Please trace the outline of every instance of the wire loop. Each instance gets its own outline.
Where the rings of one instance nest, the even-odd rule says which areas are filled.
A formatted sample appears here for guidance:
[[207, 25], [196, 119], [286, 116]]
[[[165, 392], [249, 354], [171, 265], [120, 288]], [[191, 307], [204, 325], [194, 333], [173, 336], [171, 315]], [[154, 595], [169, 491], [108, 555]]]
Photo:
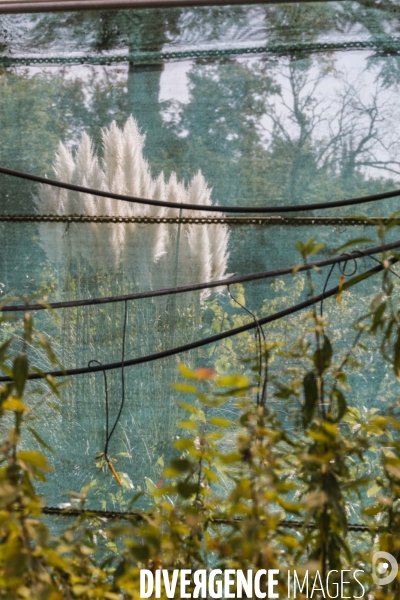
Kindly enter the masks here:
[[265, 406], [265, 397], [267, 378], [267, 371], [268, 367], [267, 362], [267, 358], [266, 360], [263, 384], [261, 387], [262, 375], [262, 357], [263, 353], [261, 337], [264, 342], [264, 348], [266, 352], [266, 340], [264, 331], [256, 315], [252, 311], [242, 304], [237, 299], [232, 293], [228, 284], [227, 289], [231, 299], [249, 314], [251, 315], [256, 326], [255, 331], [255, 336], [257, 347], [258, 380], [257, 399], [257, 406]]
[[[121, 379], [121, 402], [117, 416], [111, 431], [109, 431], [109, 412], [108, 389], [106, 371], [103, 371], [104, 378], [105, 392], [106, 425], [106, 439], [103, 453], [97, 455], [95, 459], [104, 458], [111, 472], [119, 485], [123, 485], [112, 463], [108, 453], [109, 444], [121, 417], [125, 401], [125, 350], [126, 334], [128, 311], [127, 301], [125, 299], [124, 306], [124, 315], [122, 341]], [[89, 369], [93, 362], [100, 366], [103, 366], [101, 362], [93, 358], [88, 364]]]

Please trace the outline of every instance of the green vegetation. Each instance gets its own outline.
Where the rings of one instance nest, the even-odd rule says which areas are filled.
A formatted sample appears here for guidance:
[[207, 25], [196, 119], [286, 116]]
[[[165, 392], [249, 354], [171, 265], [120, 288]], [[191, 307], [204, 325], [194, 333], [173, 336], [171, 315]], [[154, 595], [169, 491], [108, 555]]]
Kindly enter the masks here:
[[[13, 382], [1, 386], [0, 551], [0, 598], [64, 599], [68, 598], [120, 600], [139, 597], [139, 569], [280, 569], [279, 592], [285, 594], [287, 570], [295, 568], [300, 573], [319, 571], [323, 581], [329, 571], [350, 568], [364, 571], [359, 581], [379, 599], [398, 598], [398, 580], [380, 590], [370, 579], [371, 550], [387, 550], [400, 559], [399, 533], [400, 479], [400, 420], [398, 400], [384, 411], [357, 409], [357, 380], [363, 377], [362, 357], [367, 345], [377, 342], [396, 382], [400, 377], [400, 308], [388, 258], [383, 256], [382, 290], [373, 298], [368, 313], [354, 323], [348, 334], [346, 351], [336, 349], [329, 336], [329, 323], [313, 309], [303, 320], [299, 340], [286, 345], [268, 337], [262, 351], [264, 381], [259, 381], [257, 360], [251, 358], [254, 348], [249, 348], [249, 360], [253, 360], [254, 378], [238, 374], [219, 375], [214, 369], [202, 368], [193, 371], [181, 364], [182, 380], [174, 385], [182, 417], [171, 461], [163, 467], [158, 485], [147, 479], [147, 491], [140, 490], [127, 506], [132, 511], [141, 496], [150, 508], [115, 521], [84, 511], [77, 521], [65, 511], [55, 528], [43, 512], [43, 503], [35, 490], [36, 483], [52, 477], [52, 452], [35, 428], [35, 420], [41, 418], [30, 410], [30, 397], [39, 391], [27, 385], [27, 374], [36, 370], [28, 358], [31, 347], [41, 345], [54, 363], [55, 359], [43, 335], [34, 332], [31, 314], [25, 314], [23, 340], [10, 338], [0, 348], [2, 371], [13, 376]], [[311, 240], [297, 245], [305, 262], [321, 248]], [[72, 506], [84, 509], [90, 485], [75, 496]], [[48, 377], [44, 401], [60, 391], [55, 381]], [[43, 450], [27, 449], [23, 442], [30, 433]], [[355, 581], [350, 582], [346, 595], [360, 595]], [[352, 532], [353, 523], [366, 524], [366, 531]], [[266, 386], [262, 400], [257, 395], [259, 384]], [[312, 277], [308, 277], [309, 293], [313, 293]]]
[[[127, 405], [109, 450], [121, 487], [104, 462], [93, 459], [103, 449], [104, 386], [102, 373], [74, 379], [67, 390], [55, 381], [26, 382], [27, 374], [60, 363], [66, 367], [83, 366], [91, 360], [120, 361], [123, 304], [63, 310], [59, 320], [45, 311], [26, 320], [1, 318], [0, 368], [15, 381], [0, 388], [0, 598], [10, 600], [126, 599], [139, 597], [139, 569], [280, 568], [280, 593], [284, 596], [287, 569], [325, 574], [336, 568], [364, 569], [363, 584], [377, 600], [398, 600], [399, 580], [380, 590], [370, 577], [372, 551], [382, 549], [400, 559], [400, 419], [398, 393], [400, 354], [398, 283], [386, 264], [381, 288], [374, 277], [327, 303], [323, 312], [300, 313], [268, 327], [260, 356], [250, 332], [186, 356], [173, 393], [168, 386], [177, 363], [171, 360], [127, 370]], [[397, 130], [399, 55], [390, 43], [400, 30], [396, 1], [382, 0], [377, 7], [368, 2], [316, 3], [161, 11], [118, 11], [1, 18], [0, 124], [2, 135], [0, 158], [3, 165], [49, 175], [59, 140], [73, 151], [84, 130], [89, 132], [99, 153], [101, 130], [115, 119], [121, 127], [132, 113], [147, 136], [146, 151], [155, 173], [176, 171], [188, 183], [199, 167], [212, 187], [214, 202], [246, 205], [322, 201], [383, 191], [398, 186], [400, 157]], [[152, 254], [145, 248], [156, 231], [154, 224], [138, 224], [141, 244], [129, 235], [129, 251], [117, 269], [106, 263], [116, 225], [51, 223], [2, 225], [1, 293], [61, 299], [104, 296], [177, 284], [185, 269], [192, 270], [185, 252], [176, 244], [176, 257], [150, 285], [146, 279]], [[232, 297], [212, 295], [202, 303], [182, 297], [129, 305], [127, 356], [141, 356], [252, 321], [242, 304], [260, 317], [295, 303], [324, 285], [324, 277], [315, 273], [249, 287], [231, 286]], [[294, 262], [287, 228], [231, 223], [228, 272], [247, 273]], [[224, 48], [256, 41], [259, 36], [273, 46], [292, 43], [292, 51], [191, 57], [183, 63], [162, 61], [160, 53], [170, 46]], [[33, 211], [38, 190], [26, 182], [10, 180], [0, 190], [2, 212], [25, 213]], [[341, 51], [305, 51], [304, 44], [339, 38], [343, 50], [351, 36], [368, 38], [372, 46], [348, 67]], [[314, 234], [326, 247], [309, 242], [297, 245], [303, 260], [366, 232], [328, 226]], [[160, 93], [175, 86], [172, 67], [187, 83], [186, 98], [163, 100]], [[121, 397], [120, 372], [108, 373], [113, 418]], [[89, 506], [137, 513], [115, 521], [86, 510]], [[22, 66], [18, 58], [40, 47], [50, 61]], [[88, 64], [69, 64], [69, 53], [87, 54]], [[369, 208], [368, 216], [387, 214], [387, 202]], [[125, 61], [106, 64], [108, 52], [125, 53]], [[66, 509], [62, 516], [48, 515], [44, 504]], [[311, 224], [296, 230], [295, 238], [306, 240]], [[379, 237], [393, 239], [393, 222]], [[167, 230], [179, 238], [180, 224], [170, 224]], [[47, 254], [44, 247], [45, 230], [53, 246]], [[334, 271], [330, 282], [336, 285], [340, 276]], [[360, 594], [350, 586], [345, 595]], [[49, 212], [62, 210], [56, 201]]]

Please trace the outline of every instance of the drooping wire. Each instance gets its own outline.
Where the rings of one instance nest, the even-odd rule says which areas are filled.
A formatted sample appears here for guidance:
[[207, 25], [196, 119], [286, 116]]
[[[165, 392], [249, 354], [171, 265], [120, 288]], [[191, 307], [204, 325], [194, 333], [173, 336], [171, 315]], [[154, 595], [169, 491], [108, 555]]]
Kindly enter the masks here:
[[[349, 254], [343, 254], [342, 257], [348, 256], [348, 259], [343, 262], [340, 262], [332, 264], [324, 284], [323, 290], [323, 294], [325, 293], [329, 280], [334, 269], [336, 265], [338, 265], [341, 275], [339, 286], [339, 293], [340, 295], [343, 286], [345, 277], [350, 277], [354, 276], [357, 272], [358, 268], [356, 257]], [[349, 259], [354, 262], [354, 269], [350, 272], [346, 272], [346, 267]], [[323, 315], [323, 304], [324, 298], [322, 298], [320, 305], [320, 312], [321, 318]], [[363, 251], [357, 251], [361, 253]]]
[[366, 253], [365, 254], [362, 250], [358, 251], [361, 252], [365, 257], [370, 258], [385, 268], [386, 268], [394, 275], [398, 278], [400, 279], [400, 275], [393, 270], [393, 269], [389, 267], [391, 266], [385, 267], [384, 263], [375, 257]]
[[[106, 445], [109, 435], [109, 409], [108, 392], [108, 388], [107, 375], [106, 371], [103, 371], [104, 380], [105, 402], [105, 417], [106, 427]], [[88, 366], [91, 367], [92, 363], [98, 363], [96, 364], [102, 366], [102, 363], [99, 361], [94, 359], [90, 361], [89, 360]]]
[[236, 206], [203, 205], [184, 203], [180, 203], [142, 198], [113, 193], [59, 181], [8, 168], [0, 167], [0, 173], [6, 175], [24, 179], [51, 186], [66, 189], [99, 197], [103, 197], [132, 203], [188, 210], [212, 212], [253, 213], [268, 213], [299, 212], [310, 211], [318, 209], [326, 209], [368, 203], [400, 196], [400, 190], [394, 190], [367, 196], [342, 200], [306, 204], [275, 206], [254, 206], [250, 207]]
[[228, 284], [227, 289], [232, 300], [249, 314], [251, 315], [256, 326], [255, 329], [255, 337], [257, 349], [258, 386], [257, 391], [257, 406], [263, 406], [265, 403], [265, 395], [267, 379], [267, 357], [264, 369], [264, 379], [262, 376], [263, 341], [264, 343], [264, 349], [266, 353], [266, 339], [264, 331], [256, 315], [236, 298], [232, 293]]
[[[96, 456], [96, 460], [102, 458], [105, 460], [114, 477], [119, 485], [123, 485], [112, 464], [108, 451], [110, 441], [121, 417], [125, 401], [125, 355], [126, 335], [128, 312], [127, 300], [124, 303], [124, 315], [122, 339], [121, 375], [121, 401], [118, 413], [111, 431], [109, 431], [109, 413], [108, 390], [106, 372], [103, 370], [105, 385], [105, 396], [106, 418], [106, 439], [104, 449], [104, 451]], [[93, 360], [89, 362], [89, 368], [92, 363], [96, 363], [101, 366], [103, 365], [97, 360]]]
[[128, 314], [128, 305], [126, 301], [124, 303], [124, 320], [123, 324], [122, 345], [121, 370], [121, 401], [119, 410], [116, 419], [108, 437], [105, 448], [105, 454], [107, 454], [108, 448], [109, 443], [114, 432], [121, 417], [124, 406], [125, 400], [125, 356], [126, 334]]
[[[250, 330], [257, 326], [254, 321], [235, 328], [212, 335], [186, 344], [147, 355], [126, 360], [123, 361], [125, 367], [146, 363], [176, 355], [198, 348], [205, 346]], [[259, 324], [264, 325], [278, 320], [320, 303], [322, 299], [332, 297], [338, 293], [339, 285], [325, 291], [325, 292], [267, 316], [259, 319]], [[107, 370], [112, 370], [121, 368], [122, 362], [106, 363], [102, 366], [82, 367], [67, 369], [62, 369], [44, 372], [33, 372], [28, 374], [27, 379], [30, 380], [42, 379], [50, 376], [55, 378], [85, 374]], [[386, 268], [382, 264], [377, 266], [365, 272], [358, 275], [344, 284], [344, 290], [380, 272]], [[0, 382], [8, 382], [13, 381], [13, 377], [8, 375], [0, 376]], [[389, 259], [389, 264], [392, 265], [400, 261], [397, 257], [393, 257]]]
[[[346, 273], [347, 259], [343, 264], [340, 262], [333, 264], [330, 269], [327, 277], [324, 284], [323, 293], [325, 292], [330, 278], [333, 271], [337, 264], [343, 277], [348, 276], [354, 276], [358, 269], [356, 258], [352, 255], [348, 254], [344, 254], [341, 256], [348, 256], [354, 263], [354, 269], [350, 273]], [[365, 257], [373, 260], [385, 268], [383, 262], [367, 252], [361, 250], [357, 250], [358, 253]], [[397, 273], [389, 266], [388, 269], [393, 275], [400, 279], [400, 275]], [[320, 311], [321, 317], [323, 314], [323, 298], [320, 304]]]
[[[297, 272], [302, 272], [318, 267], [322, 267], [332, 265], [344, 261], [343, 255], [320, 260], [297, 266], [291, 266], [273, 270], [213, 281], [170, 288], [105, 297], [84, 299], [49, 303], [27, 304], [10, 304], [0, 305], [0, 312], [19, 312], [29, 310], [44, 310], [75, 307], [80, 306], [98, 305], [110, 303], [122, 302], [128, 300], [143, 299], [215, 288], [235, 284], [271, 278], [284, 275], [292, 274], [295, 268]], [[362, 251], [356, 250], [352, 251], [348, 256], [352, 258], [375, 254], [400, 248], [400, 240], [388, 244], [367, 248]]]

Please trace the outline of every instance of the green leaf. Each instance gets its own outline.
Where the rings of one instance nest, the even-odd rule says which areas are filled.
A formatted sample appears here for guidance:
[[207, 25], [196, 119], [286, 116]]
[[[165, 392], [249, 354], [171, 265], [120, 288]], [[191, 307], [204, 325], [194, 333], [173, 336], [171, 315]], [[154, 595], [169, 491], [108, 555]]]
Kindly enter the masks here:
[[296, 247], [299, 252], [305, 257], [310, 256], [316, 253], [326, 246], [322, 243], [316, 243], [314, 239], [310, 238], [304, 243], [300, 241], [296, 242]]
[[23, 461], [21, 462], [27, 463], [42, 470], [50, 471], [51, 469], [44, 456], [40, 453], [36, 451], [21, 451], [17, 453], [17, 459]]
[[194, 386], [189, 384], [183, 383], [176, 383], [172, 385], [172, 388], [178, 391], [197, 395], [199, 390]]
[[28, 373], [28, 361], [26, 353], [20, 353], [15, 359], [13, 365], [13, 376], [17, 393], [19, 397], [22, 397]]
[[88, 585], [77, 584], [72, 586], [72, 590], [75, 596], [80, 596], [89, 591], [90, 587], [89, 585]]
[[190, 417], [190, 420], [194, 420], [201, 421], [204, 423], [206, 423], [206, 417], [204, 411], [200, 409], [198, 409], [197, 412]]
[[156, 504], [158, 504], [161, 502], [162, 498], [157, 496], [158, 490], [157, 486], [154, 483], [150, 478], [146, 477], [145, 476], [145, 481], [148, 492], [153, 498]]
[[375, 332], [377, 328], [381, 325], [382, 325], [382, 317], [385, 311], [387, 303], [386, 302], [382, 302], [375, 311], [373, 315], [373, 319], [371, 327], [371, 332]]
[[396, 377], [400, 382], [400, 329], [399, 327], [397, 335], [397, 339], [394, 347], [393, 368]]
[[121, 473], [119, 474], [121, 482], [124, 487], [129, 490], [134, 489], [134, 485], [131, 479], [128, 475], [127, 473]]
[[314, 353], [313, 357], [313, 361], [316, 368], [318, 370], [324, 371], [326, 369], [330, 366], [333, 353], [331, 344], [329, 338], [324, 334], [324, 341], [322, 347]]
[[215, 416], [209, 418], [209, 423], [218, 427], [232, 427], [233, 424], [232, 421], [226, 419], [221, 417]]
[[18, 412], [24, 412], [28, 409], [27, 408], [23, 403], [20, 398], [15, 397], [11, 396], [4, 401], [0, 407], [4, 410], [8, 410]]
[[318, 399], [318, 391], [316, 378], [314, 372], [310, 372], [306, 374], [303, 380], [303, 386], [305, 398], [304, 404], [302, 408], [303, 423], [305, 428], [309, 425], [312, 420], [314, 414]]
[[32, 337], [33, 324], [33, 320], [32, 315], [28, 312], [26, 312], [24, 316], [24, 337], [26, 342], [30, 344]]
[[281, 384], [282, 383], [277, 382], [277, 386], [279, 390], [278, 392], [275, 392], [275, 397], [283, 399], [287, 399], [294, 394], [294, 389], [288, 387]]
[[220, 377], [217, 379], [217, 383], [218, 387], [228, 387], [247, 388], [249, 385], [249, 379], [242, 375], [236, 374], [234, 375], [229, 375]]
[[378, 514], [383, 512], [383, 508], [381, 506], [377, 505], [369, 507], [368, 507], [362, 512], [368, 516], [375, 516]]
[[350, 246], [352, 246], [367, 243], [374, 243], [374, 240], [369, 238], [363, 237], [359, 237], [361, 238], [355, 238], [345, 243], [338, 247], [334, 250], [334, 254], [338, 253], [342, 250]]
[[191, 439], [181, 438], [183, 439], [179, 439], [173, 443], [174, 447], [180, 450], [189, 450], [193, 448], [193, 440]]
[[347, 524], [347, 517], [344, 508], [340, 486], [338, 481], [336, 477], [333, 473], [328, 471], [325, 476], [325, 488], [328, 499], [329, 504], [333, 507], [339, 522], [342, 528], [346, 530]]
[[198, 379], [195, 373], [188, 368], [185, 364], [181, 363], [178, 366], [180, 372], [182, 376], [188, 379], [195, 380], [197, 380]]
[[335, 420], [335, 422], [339, 422], [343, 417], [345, 414], [347, 410], [347, 404], [344, 395], [341, 391], [341, 390], [336, 389], [334, 393], [337, 403], [337, 414]]
[[40, 346], [44, 349], [46, 353], [48, 358], [52, 364], [57, 364], [55, 365], [61, 366], [60, 362], [54, 353], [52, 349], [50, 344], [44, 335], [40, 333], [36, 333], [39, 340]]
[[184, 498], [188, 498], [193, 495], [197, 493], [199, 487], [197, 483], [179, 482], [177, 485], [177, 490], [180, 496]]
[[185, 459], [172, 459], [170, 462], [170, 468], [174, 470], [177, 473], [183, 473], [191, 470], [192, 466], [189, 460]]
[[[374, 497], [380, 492], [381, 488], [381, 486], [374, 484], [372, 487], [367, 490], [367, 496], [370, 497]], [[382, 509], [380, 506], [379, 511], [382, 511]]]
[[11, 339], [9, 339], [0, 346], [0, 362], [1, 364], [4, 360], [8, 349], [13, 340]]
[[137, 560], [144, 562], [148, 560], [152, 555], [150, 548], [146, 545], [131, 545], [130, 547], [130, 551], [134, 556]]
[[178, 401], [180, 402], [177, 402], [178, 406], [184, 410], [193, 414], [197, 414], [199, 409], [195, 406], [191, 404], [182, 401]]
[[48, 451], [53, 452], [52, 448], [45, 442], [42, 438], [32, 427], [28, 426], [27, 428], [40, 445], [47, 449]]

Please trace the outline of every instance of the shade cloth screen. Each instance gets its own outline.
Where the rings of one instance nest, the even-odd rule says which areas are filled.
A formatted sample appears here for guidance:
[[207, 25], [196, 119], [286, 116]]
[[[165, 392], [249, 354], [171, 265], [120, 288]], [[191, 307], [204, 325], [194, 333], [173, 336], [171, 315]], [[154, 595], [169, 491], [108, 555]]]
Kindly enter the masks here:
[[[154, 177], [176, 171], [177, 180], [189, 183], [200, 169], [212, 193], [212, 201], [221, 205], [254, 206], [320, 202], [375, 193], [400, 187], [399, 102], [400, 3], [383, 1], [375, 8], [361, 1], [295, 4], [1, 16], [0, 25], [0, 165], [53, 177], [52, 167], [60, 140], [73, 154], [86, 131], [101, 156], [101, 131], [114, 121], [122, 128], [131, 114], [146, 137], [144, 151]], [[83, 196], [69, 217], [57, 201], [46, 212], [63, 218], [58, 222], [43, 222], [39, 190], [37, 184], [0, 175], [0, 291], [2, 296], [23, 295], [54, 301], [129, 293], [204, 281], [207, 274], [204, 239], [214, 240], [222, 230], [227, 238], [229, 257], [223, 274], [245, 274], [299, 263], [294, 241], [313, 237], [326, 244], [321, 258], [352, 237], [376, 238], [372, 220], [389, 215], [399, 207], [398, 198], [368, 205], [299, 216], [243, 218], [218, 216], [219, 224], [186, 223], [184, 210], [167, 223], [143, 222], [140, 206], [125, 208], [132, 222], [118, 223], [121, 203], [113, 202], [101, 222], [79, 220], [89, 212]], [[29, 383], [29, 401], [39, 434], [54, 448], [53, 471], [42, 491], [50, 507], [68, 501], [65, 493], [91, 483], [88, 508], [124, 508], [134, 489], [157, 483], [171, 453], [170, 444], [178, 434], [179, 409], [170, 383], [178, 378], [177, 365], [181, 360], [193, 367], [215, 367], [219, 373], [234, 371], [251, 372], [241, 359], [249, 357], [254, 334], [248, 333], [183, 355], [125, 369], [126, 395], [124, 410], [109, 449], [119, 473], [125, 474], [121, 490], [109, 473], [95, 468], [94, 456], [103, 450], [105, 438], [104, 381], [101, 372], [67, 379], [55, 411], [40, 383]], [[183, 344], [252, 320], [223, 290], [209, 294], [192, 293], [127, 303], [126, 358], [140, 356]], [[48, 337], [59, 360], [66, 368], [84, 366], [94, 359], [103, 363], [121, 361], [124, 303], [37, 312], [35, 326]], [[231, 288], [260, 317], [306, 299], [305, 278], [300, 274]], [[345, 352], [349, 344], [348, 325], [367, 308], [380, 283], [371, 279], [346, 294], [339, 306], [334, 300], [325, 302], [325, 311], [333, 321], [329, 330], [336, 348]], [[395, 392], [386, 381], [386, 366], [378, 361], [373, 344], [364, 355], [364, 385], [356, 387], [359, 406], [384, 408]], [[268, 339], [295, 340], [305, 324], [301, 313], [264, 328]], [[121, 400], [121, 369], [108, 372], [111, 423], [116, 418]], [[31, 362], [44, 370], [50, 367], [47, 357], [38, 349], [29, 349]], [[154, 261], [154, 246], [162, 235], [170, 244], [161, 262]], [[8, 323], [1, 336], [21, 335], [21, 318]], [[322, 291], [326, 275], [313, 273], [316, 289]], [[360, 270], [373, 266], [368, 258], [359, 262]], [[187, 247], [189, 229], [198, 246]], [[354, 214], [372, 218], [355, 225]], [[277, 360], [272, 367], [278, 374], [282, 366]]]

